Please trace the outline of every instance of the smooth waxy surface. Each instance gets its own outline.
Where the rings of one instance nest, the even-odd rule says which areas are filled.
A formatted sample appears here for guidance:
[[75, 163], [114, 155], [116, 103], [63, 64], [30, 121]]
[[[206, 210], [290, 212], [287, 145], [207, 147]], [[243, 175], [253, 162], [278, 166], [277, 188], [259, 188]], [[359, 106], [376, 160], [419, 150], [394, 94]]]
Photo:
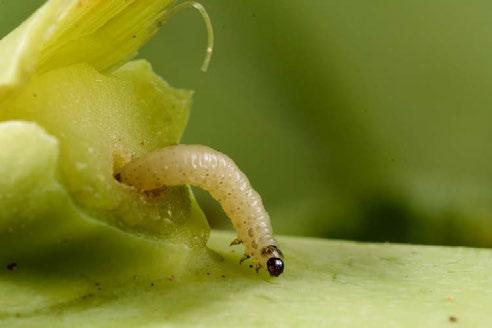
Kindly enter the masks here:
[[56, 178], [57, 141], [33, 124], [12, 122], [0, 124], [0, 142], [5, 147], [0, 156], [0, 182], [3, 192], [0, 198], [0, 223], [0, 327], [68, 327], [79, 326], [102, 327], [156, 327], [194, 325], [226, 326], [327, 325], [350, 327], [414, 327], [419, 326], [448, 327], [456, 323], [463, 327], [477, 327], [490, 320], [492, 275], [492, 251], [475, 249], [352, 243], [295, 238], [279, 238], [279, 244], [286, 256], [287, 268], [280, 278], [270, 278], [264, 270], [257, 276], [247, 261], [241, 267], [238, 263], [243, 251], [240, 246], [228, 247], [228, 242], [235, 237], [232, 233], [213, 233], [208, 244], [213, 253], [179, 244], [153, 242], [124, 233], [90, 218], [80, 211]]
[[[51, 315], [75, 304], [84, 306], [86, 302], [100, 303], [104, 299], [113, 298], [113, 292], [128, 292], [125, 286], [134, 284], [135, 276], [157, 279], [167, 275], [180, 275], [194, 265], [185, 265], [191, 258], [195, 263], [206, 257], [202, 248], [196, 249], [190, 247], [186, 238], [180, 242], [152, 241], [125, 233], [88, 216], [77, 206], [64, 187], [55, 177], [59, 152], [57, 140], [47, 134], [35, 124], [22, 122], [0, 123], [0, 143], [2, 147], [0, 154], [0, 256], [0, 319], [3, 325], [9, 317], [28, 316], [46, 312]], [[94, 291], [100, 291], [100, 285], [104, 285], [104, 293], [99, 293], [98, 298], [94, 298]]]
[[[269, 278], [264, 275], [256, 275], [253, 269], [238, 265], [239, 253], [225, 245], [234, 236], [229, 233], [213, 233], [208, 245], [220, 256], [205, 257], [191, 269], [183, 272], [157, 274], [155, 270], [161, 263], [152, 256], [139, 266], [121, 254], [120, 260], [127, 259], [111, 272], [120, 271], [119, 280], [98, 271], [88, 273], [81, 267], [64, 281], [65, 285], [78, 279], [83, 280], [85, 285], [63, 301], [50, 304], [41, 296], [57, 288], [47, 277], [56, 277], [71, 271], [68, 267], [61, 274], [48, 266], [36, 273], [44, 278], [43, 283], [32, 278], [25, 280], [34, 270], [29, 263], [19, 262], [19, 268], [14, 272], [3, 271], [0, 290], [10, 294], [9, 304], [0, 317], [5, 326], [62, 327], [79, 326], [120, 327], [215, 326], [254, 326], [258, 327], [287, 326], [388, 327], [452, 327], [455, 323], [462, 327], [478, 327], [489, 320], [492, 301], [491, 284], [492, 252], [485, 250], [412, 246], [364, 244], [296, 238], [279, 238], [289, 263], [288, 270], [279, 278]], [[30, 309], [22, 303], [26, 298], [37, 299], [36, 310]], [[94, 246], [111, 253], [113, 246], [99, 243]], [[141, 249], [141, 256], [149, 256], [149, 250]], [[137, 274], [128, 279], [120, 278], [133, 273]]]
[[178, 142], [185, 127], [191, 102], [191, 92], [172, 88], [152, 72], [149, 64], [144, 61], [131, 62], [109, 75], [99, 73], [89, 66], [81, 64], [51, 71], [33, 79], [17, 95], [0, 104], [0, 120], [26, 120], [36, 122], [59, 140], [60, 149], [59, 174], [61, 180], [80, 208], [94, 217], [126, 231], [151, 237], [186, 239], [190, 245], [203, 246], [206, 241], [208, 229], [205, 219], [192, 199], [188, 187], [165, 188], [148, 196], [119, 183], [113, 177], [114, 171], [132, 159], [153, 150]]
[[174, 89], [154, 73], [146, 61], [124, 62], [136, 55], [139, 48], [154, 34], [167, 18], [174, 3], [168, 0], [122, 0], [100, 1], [50, 0], [15, 30], [0, 41], [0, 77], [0, 121], [19, 120], [35, 122], [58, 140], [60, 156], [56, 173], [61, 183], [80, 209], [94, 218], [136, 235], [159, 239], [174, 239], [194, 247], [204, 247], [208, 234], [208, 225], [187, 187], [166, 188], [155, 193], [144, 195], [117, 183], [113, 177], [114, 171], [134, 157], [165, 146], [178, 143], [187, 123], [192, 94], [190, 91]]

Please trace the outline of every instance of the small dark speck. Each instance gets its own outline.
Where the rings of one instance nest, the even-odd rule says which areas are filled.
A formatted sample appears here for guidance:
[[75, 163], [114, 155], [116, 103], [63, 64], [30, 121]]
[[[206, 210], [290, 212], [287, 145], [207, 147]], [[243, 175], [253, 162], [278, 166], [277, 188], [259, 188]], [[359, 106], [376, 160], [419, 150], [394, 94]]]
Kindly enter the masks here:
[[136, 35], [132, 35], [132, 37], [134, 40], [137, 36]]
[[13, 271], [17, 270], [18, 266], [17, 263], [13, 262], [11, 263], [6, 266], [7, 270], [12, 271]]
[[253, 268], [253, 264], [252, 266], [250, 263], [249, 268]]
[[458, 321], [458, 318], [455, 316], [449, 316], [449, 322], [450, 322], [454, 323]]
[[173, 275], [172, 275], [168, 277], [168, 280], [172, 282], [174, 282], [176, 279], [177, 278]]
[[153, 282], [149, 285], [152, 287], [154, 287], [154, 283]]
[[227, 277], [225, 275], [221, 275], [222, 279], [223, 278]]
[[205, 273], [208, 275], [210, 275], [210, 272]]
[[94, 295], [93, 293], [89, 293], [89, 294], [84, 295], [80, 298], [83, 300], [85, 300], [93, 297]]
[[36, 92], [35, 94], [34, 92], [33, 97], [36, 98], [37, 96]]

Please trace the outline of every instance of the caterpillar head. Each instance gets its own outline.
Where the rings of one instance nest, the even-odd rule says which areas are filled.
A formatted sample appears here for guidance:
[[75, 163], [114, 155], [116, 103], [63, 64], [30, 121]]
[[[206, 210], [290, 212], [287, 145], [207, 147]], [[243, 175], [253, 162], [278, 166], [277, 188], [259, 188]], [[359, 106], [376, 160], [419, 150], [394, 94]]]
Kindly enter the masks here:
[[280, 258], [274, 257], [272, 257], [268, 259], [267, 264], [267, 268], [270, 275], [273, 276], [277, 277], [278, 276], [283, 272], [284, 268], [284, 263], [282, 259]]
[[270, 275], [276, 277], [283, 273], [284, 269], [284, 265], [283, 256], [282, 252], [274, 245], [270, 245], [263, 248], [261, 252], [262, 256], [266, 259], [266, 267]]

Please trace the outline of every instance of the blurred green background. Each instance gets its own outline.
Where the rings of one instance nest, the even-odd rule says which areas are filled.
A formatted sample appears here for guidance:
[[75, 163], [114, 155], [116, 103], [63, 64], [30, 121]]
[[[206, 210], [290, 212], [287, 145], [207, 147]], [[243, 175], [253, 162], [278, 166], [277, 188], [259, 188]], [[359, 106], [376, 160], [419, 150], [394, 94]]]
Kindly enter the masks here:
[[[459, 1], [455, 0], [372, 1], [356, 0], [261, 1], [257, 0], [203, 0], [215, 28], [216, 46], [208, 74], [199, 70], [206, 46], [206, 30], [197, 12], [190, 10], [173, 17], [139, 55], [152, 63], [156, 71], [174, 86], [196, 90], [194, 107], [184, 143], [201, 143], [217, 148], [232, 157], [247, 174], [264, 199], [277, 233], [370, 241], [383, 241], [492, 247], [492, 131], [489, 126], [492, 119], [492, 2], [484, 0]], [[43, 0], [0, 0], [0, 34], [4, 35], [32, 12]], [[219, 206], [205, 193], [197, 191], [199, 201], [214, 227], [231, 228]]]

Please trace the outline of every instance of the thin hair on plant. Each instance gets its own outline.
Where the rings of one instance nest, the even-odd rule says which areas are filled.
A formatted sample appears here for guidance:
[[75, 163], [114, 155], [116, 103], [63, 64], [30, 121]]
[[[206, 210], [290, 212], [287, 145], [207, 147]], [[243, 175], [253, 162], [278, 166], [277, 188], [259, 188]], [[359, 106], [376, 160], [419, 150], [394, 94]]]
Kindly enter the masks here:
[[213, 54], [214, 46], [214, 33], [212, 24], [209, 16], [204, 6], [198, 2], [194, 1], [186, 1], [179, 3], [172, 8], [171, 7], [169, 14], [173, 16], [178, 13], [185, 9], [193, 8], [197, 10], [200, 14], [205, 24], [207, 32], [207, 46], [205, 56], [201, 68], [203, 72], [207, 71]]

